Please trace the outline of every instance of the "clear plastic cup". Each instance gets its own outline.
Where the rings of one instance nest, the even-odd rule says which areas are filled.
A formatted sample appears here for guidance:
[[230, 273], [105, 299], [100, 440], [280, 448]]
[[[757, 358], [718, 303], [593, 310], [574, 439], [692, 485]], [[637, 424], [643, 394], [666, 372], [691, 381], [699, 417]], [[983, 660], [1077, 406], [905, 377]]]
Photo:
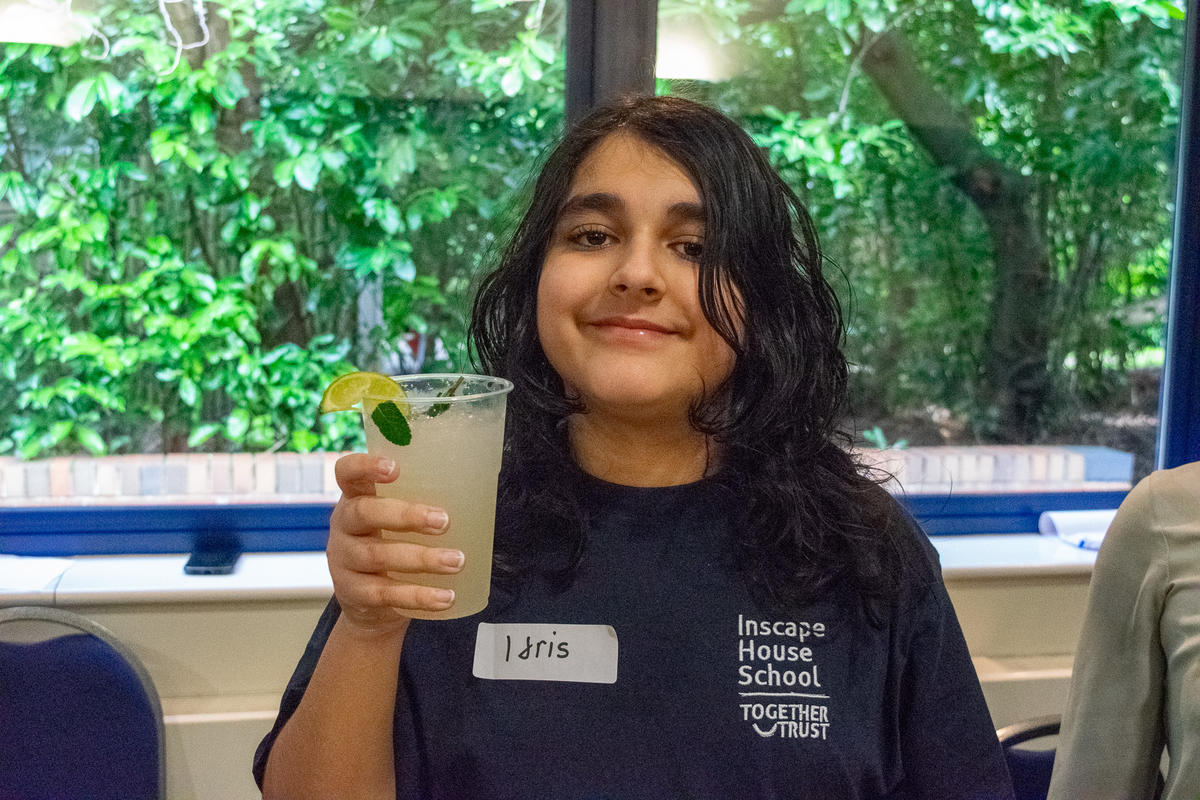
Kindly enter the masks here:
[[468, 374], [419, 374], [393, 377], [407, 394], [406, 418], [411, 432], [411, 442], [402, 446], [386, 439], [373, 417], [379, 401], [364, 400], [363, 415], [369, 454], [395, 460], [400, 474], [394, 483], [376, 484], [377, 494], [444, 508], [450, 517], [449, 529], [442, 536], [384, 531], [385, 538], [460, 550], [466, 555], [463, 569], [455, 575], [391, 574], [396, 579], [455, 591], [455, 603], [445, 611], [412, 613], [416, 619], [453, 619], [476, 613], [487, 605], [490, 591], [498, 475], [500, 470], [507, 394], [514, 386], [506, 379]]

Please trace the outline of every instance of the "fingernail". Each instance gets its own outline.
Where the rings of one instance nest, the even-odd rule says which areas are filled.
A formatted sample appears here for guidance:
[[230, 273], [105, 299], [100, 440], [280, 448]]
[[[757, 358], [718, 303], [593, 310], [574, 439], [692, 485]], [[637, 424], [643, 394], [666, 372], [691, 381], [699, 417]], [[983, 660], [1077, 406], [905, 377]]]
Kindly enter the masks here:
[[391, 474], [392, 471], [395, 466], [395, 462], [393, 460], [385, 458], [379, 458], [377, 461], [377, 472], [380, 477], [386, 477]]
[[434, 602], [446, 606], [452, 605], [455, 595], [452, 590], [444, 589], [434, 591]]
[[449, 520], [446, 512], [439, 510], [427, 512], [426, 522], [428, 527], [434, 530], [444, 530], [448, 525]]
[[441, 561], [443, 565], [454, 568], [459, 568], [465, 563], [465, 554], [460, 551], [443, 551], [441, 555]]

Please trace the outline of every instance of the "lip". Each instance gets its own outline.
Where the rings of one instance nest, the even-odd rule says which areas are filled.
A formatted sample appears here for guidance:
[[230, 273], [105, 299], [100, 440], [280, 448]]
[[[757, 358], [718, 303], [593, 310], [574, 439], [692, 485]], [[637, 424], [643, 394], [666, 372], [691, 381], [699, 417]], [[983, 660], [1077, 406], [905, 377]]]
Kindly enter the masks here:
[[594, 320], [590, 324], [595, 327], [602, 329], [618, 329], [638, 333], [647, 333], [669, 335], [677, 332], [673, 329], [651, 321], [635, 317], [621, 316], [613, 316]]

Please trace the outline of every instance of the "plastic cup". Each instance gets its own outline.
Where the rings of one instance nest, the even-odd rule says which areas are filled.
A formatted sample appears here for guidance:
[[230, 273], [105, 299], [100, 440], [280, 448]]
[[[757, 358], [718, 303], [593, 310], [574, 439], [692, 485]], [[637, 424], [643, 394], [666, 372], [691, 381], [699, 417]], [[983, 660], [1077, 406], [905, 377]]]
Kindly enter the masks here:
[[[454, 590], [455, 602], [447, 611], [415, 612], [410, 616], [423, 619], [453, 619], [477, 613], [487, 605], [490, 592], [498, 476], [501, 462], [507, 394], [514, 386], [506, 379], [468, 374], [420, 374], [393, 377], [406, 393], [411, 442], [403, 447], [385, 439], [372, 416], [378, 402], [364, 401], [363, 416], [369, 454], [395, 460], [400, 476], [392, 483], [376, 485], [377, 495], [442, 507], [451, 520], [447, 532], [436, 536], [383, 530], [384, 538], [460, 550], [466, 555], [462, 571], [453, 575], [391, 573], [398, 580]], [[456, 385], [453, 395], [445, 396]]]

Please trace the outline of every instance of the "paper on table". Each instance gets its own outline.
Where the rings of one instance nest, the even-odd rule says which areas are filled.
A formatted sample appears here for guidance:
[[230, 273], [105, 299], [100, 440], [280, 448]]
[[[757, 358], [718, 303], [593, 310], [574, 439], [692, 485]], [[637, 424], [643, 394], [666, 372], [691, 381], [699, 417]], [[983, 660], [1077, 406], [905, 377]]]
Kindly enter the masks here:
[[1116, 514], [1116, 509], [1072, 511], [1053, 511], [1043, 512], [1039, 518], [1039, 530], [1043, 535], [1054, 536], [1071, 545], [1094, 550], [1099, 549], [1108, 528]]
[[33, 591], [50, 588], [52, 583], [60, 577], [72, 563], [70, 559], [0, 555], [0, 592], [12, 592]]

